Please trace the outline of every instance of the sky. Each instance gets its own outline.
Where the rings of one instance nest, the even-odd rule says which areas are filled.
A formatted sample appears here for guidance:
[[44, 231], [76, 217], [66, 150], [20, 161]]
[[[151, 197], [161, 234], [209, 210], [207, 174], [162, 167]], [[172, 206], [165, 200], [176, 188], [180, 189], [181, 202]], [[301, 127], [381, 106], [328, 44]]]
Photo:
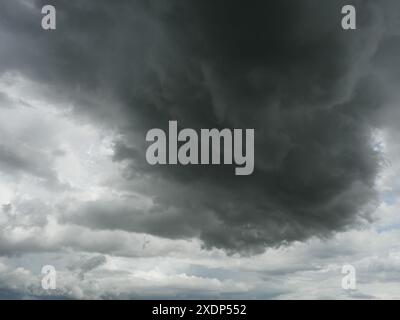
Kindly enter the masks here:
[[[396, 0], [271, 1], [175, 0], [128, 1], [84, 0], [1, 0], [0, 11], [0, 299], [400, 299], [400, 144], [399, 105], [400, 5]], [[167, 129], [169, 121], [177, 121], [180, 128], [255, 129], [254, 173], [248, 176], [235, 176], [231, 165], [151, 165], [146, 162], [146, 133], [153, 128]], [[341, 8], [349, 3], [356, 8], [357, 30], [343, 30]], [[56, 9], [56, 30], [43, 30], [41, 7], [51, 3]], [[43, 290], [41, 269], [47, 265], [54, 266], [57, 276], [56, 290]], [[347, 264], [356, 268], [357, 289], [344, 290], [342, 268]]]

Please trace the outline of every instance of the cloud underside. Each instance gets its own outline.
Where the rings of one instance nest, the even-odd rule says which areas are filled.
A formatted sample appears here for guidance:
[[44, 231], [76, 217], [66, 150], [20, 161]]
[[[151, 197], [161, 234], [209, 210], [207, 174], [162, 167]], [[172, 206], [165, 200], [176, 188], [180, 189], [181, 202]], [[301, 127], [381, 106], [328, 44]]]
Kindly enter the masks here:
[[[45, 88], [50, 103], [72, 106], [74, 117], [99, 128], [108, 128], [114, 132], [112, 159], [115, 166], [122, 166], [121, 175], [107, 185], [120, 195], [136, 195], [114, 197], [111, 193], [101, 198], [85, 199], [57, 208], [57, 218], [61, 223], [72, 224], [96, 230], [115, 230], [147, 234], [176, 240], [198, 238], [206, 248], [222, 248], [229, 252], [255, 253], [270, 247], [310, 238], [330, 236], [334, 232], [356, 226], [369, 217], [377, 204], [375, 181], [382, 164], [382, 156], [373, 144], [372, 131], [382, 126], [382, 115], [390, 98], [381, 73], [375, 70], [386, 70], [385, 76], [394, 76], [384, 63], [397, 48], [381, 48], [388, 37], [385, 15], [389, 14], [388, 5], [370, 1], [351, 1], [358, 9], [358, 31], [344, 32], [341, 28], [341, 7], [348, 2], [336, 1], [323, 4], [305, 0], [301, 1], [256, 1], [245, 6], [241, 1], [154, 1], [120, 1], [111, 7], [104, 1], [55, 1], [57, 12], [57, 30], [45, 32], [40, 28], [40, 0], [33, 3], [4, 1], [1, 6], [0, 38], [7, 44], [0, 49], [0, 73], [5, 74], [16, 73]], [[255, 128], [255, 170], [252, 176], [237, 177], [230, 166], [151, 166], [145, 162], [145, 134], [152, 128], [167, 128], [169, 120], [177, 120], [180, 128]], [[51, 163], [65, 154], [56, 148], [46, 153], [24, 149], [18, 142], [8, 141], [0, 143], [0, 167], [9, 175], [30, 174], [61, 193], [74, 187], [59, 180]], [[1, 105], [11, 105], [12, 98], [2, 93], [0, 100]]]

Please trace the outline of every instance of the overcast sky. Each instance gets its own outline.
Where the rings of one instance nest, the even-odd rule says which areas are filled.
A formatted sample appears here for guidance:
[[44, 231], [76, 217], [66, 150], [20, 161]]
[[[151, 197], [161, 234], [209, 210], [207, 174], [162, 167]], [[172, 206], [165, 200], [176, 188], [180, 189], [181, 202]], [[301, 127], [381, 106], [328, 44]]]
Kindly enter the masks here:
[[[400, 298], [400, 90], [400, 5], [397, 0], [319, 1], [161, 0], [141, 1], [71, 0], [65, 1], [1, 0], [0, 11], [0, 298], [260, 298], [283, 299]], [[255, 170], [251, 176], [235, 176], [231, 166], [150, 166], [145, 159], [147, 131], [153, 128], [168, 128], [168, 120], [177, 120], [180, 128], [255, 128]], [[357, 9], [357, 31], [341, 29], [341, 7], [352, 3]], [[52, 3], [57, 11], [57, 30], [41, 29], [41, 7]], [[46, 291], [41, 288], [41, 268], [52, 264], [57, 270], [57, 290]], [[357, 290], [343, 290], [341, 269], [344, 264], [352, 264], [357, 270]]]

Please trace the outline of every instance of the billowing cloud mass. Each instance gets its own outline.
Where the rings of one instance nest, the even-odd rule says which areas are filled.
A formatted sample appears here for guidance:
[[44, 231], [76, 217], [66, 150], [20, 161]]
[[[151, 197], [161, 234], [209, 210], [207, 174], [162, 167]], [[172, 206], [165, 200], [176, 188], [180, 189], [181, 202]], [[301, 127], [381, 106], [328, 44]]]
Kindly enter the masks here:
[[[24, 257], [55, 260], [63, 271], [64, 290], [58, 291], [59, 296], [80, 298], [137, 297], [142, 293], [149, 297], [162, 297], [184, 287], [182, 297], [204, 296], [241, 297], [297, 297], [295, 291], [303, 286], [295, 280], [309, 274], [320, 282], [321, 273], [336, 272], [349, 256], [354, 257], [362, 270], [368, 270], [374, 252], [362, 252], [369, 257], [366, 261], [357, 252], [364, 249], [355, 243], [347, 250], [341, 246], [349, 239], [368, 239], [371, 235], [379, 248], [398, 237], [380, 234], [379, 212], [389, 220], [400, 188], [394, 185], [395, 172], [396, 142], [398, 136], [399, 30], [398, 2], [394, 1], [311, 1], [207, 1], [127, 1], [84, 0], [52, 1], [4, 0], [0, 5], [0, 81], [0, 193], [0, 280], [0, 288], [15, 288], [11, 296], [41, 296], [41, 290], [32, 285], [36, 280]], [[153, 128], [167, 129], [169, 120], [177, 120], [180, 128], [255, 129], [255, 170], [251, 176], [235, 176], [231, 165], [188, 166], [178, 165], [152, 166], [146, 162], [146, 133]], [[40, 27], [42, 5], [51, 3], [57, 8], [57, 30], [45, 31]], [[344, 31], [341, 26], [341, 7], [351, 3], [357, 8], [357, 30]], [[327, 288], [321, 295], [310, 287], [309, 297], [333, 297], [339, 294]], [[396, 254], [388, 254], [388, 265], [398, 265]], [[235, 264], [226, 278], [220, 276], [230, 263]], [[166, 261], [159, 269], [147, 270], [155, 262]], [[365, 294], [353, 297], [377, 297], [368, 287]], [[245, 269], [251, 259], [256, 261], [254, 270]], [[271, 292], [256, 283], [261, 279]], [[131, 271], [134, 264], [144, 269]], [[267, 264], [276, 258], [276, 265]]]

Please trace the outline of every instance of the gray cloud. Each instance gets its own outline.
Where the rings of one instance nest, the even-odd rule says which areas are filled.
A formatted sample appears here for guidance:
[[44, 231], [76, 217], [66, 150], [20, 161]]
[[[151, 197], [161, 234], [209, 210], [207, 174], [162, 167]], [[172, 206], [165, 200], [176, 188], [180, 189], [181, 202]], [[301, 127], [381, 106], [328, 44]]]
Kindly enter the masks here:
[[[50, 87], [55, 98], [75, 105], [76, 114], [117, 130], [122, 137], [115, 143], [114, 162], [125, 164], [125, 181], [118, 184], [122, 190], [139, 192], [153, 199], [154, 205], [150, 210], [138, 210], [127, 199], [81, 204], [74, 213], [66, 212], [64, 219], [93, 228], [114, 229], [149, 233], [171, 238], [197, 237], [204, 241], [205, 246], [223, 248], [231, 251], [256, 252], [266, 247], [317, 236], [323, 237], [353, 225], [361, 218], [367, 218], [377, 198], [374, 183], [380, 164], [380, 157], [371, 144], [371, 129], [380, 125], [377, 114], [386, 103], [387, 96], [380, 78], [371, 67], [375, 53], [385, 32], [384, 16], [391, 7], [374, 1], [351, 1], [358, 9], [358, 31], [344, 32], [340, 26], [340, 8], [349, 1], [332, 1], [326, 4], [306, 0], [302, 1], [255, 1], [245, 6], [241, 1], [171, 1], [167, 4], [163, 1], [121, 1], [111, 8], [105, 1], [54, 1], [58, 11], [58, 26], [55, 32], [44, 32], [40, 28], [40, 0], [33, 9], [20, 3], [2, 2], [1, 14], [2, 37], [10, 44], [0, 51], [0, 71], [17, 71]], [[168, 167], [152, 167], [145, 163], [145, 132], [154, 127], [165, 128], [170, 120], [178, 120], [180, 127], [205, 128], [256, 128], [255, 173], [247, 177], [235, 177], [230, 167]], [[10, 157], [15, 154], [3, 152], [0, 159], [11, 167]], [[104, 96], [114, 103], [104, 108]], [[28, 164], [21, 160], [19, 168], [27, 168]]]
[[0, 170], [6, 174], [15, 177], [25, 174], [31, 175], [39, 178], [46, 186], [57, 189], [61, 192], [69, 187], [67, 184], [60, 182], [55, 171], [52, 167], [52, 157], [45, 153], [28, 147], [20, 143], [0, 143]]

